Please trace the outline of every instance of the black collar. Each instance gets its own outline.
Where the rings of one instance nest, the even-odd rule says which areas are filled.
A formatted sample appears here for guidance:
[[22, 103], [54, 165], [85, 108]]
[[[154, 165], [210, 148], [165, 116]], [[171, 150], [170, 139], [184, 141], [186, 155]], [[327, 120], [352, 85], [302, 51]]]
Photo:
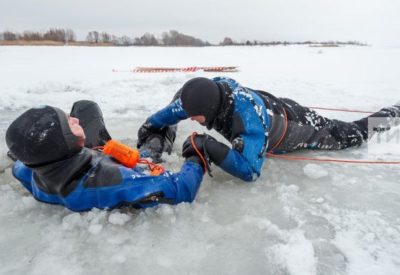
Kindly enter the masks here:
[[91, 166], [92, 155], [95, 151], [84, 147], [80, 152], [67, 159], [40, 166], [34, 167], [32, 169], [34, 178], [39, 188], [43, 191], [49, 194], [54, 194], [66, 196], [74, 189], [79, 182], [80, 177], [89, 170]]
[[228, 126], [225, 124], [230, 124], [231, 119], [232, 121], [233, 109], [233, 103], [234, 103], [232, 90], [231, 89], [227, 83], [222, 82], [217, 82], [217, 84], [220, 90], [221, 99], [221, 103], [219, 107], [219, 109], [215, 117], [209, 125], [207, 125], [207, 129], [209, 130], [213, 128], [217, 131], [220, 132], [224, 132], [224, 126]]

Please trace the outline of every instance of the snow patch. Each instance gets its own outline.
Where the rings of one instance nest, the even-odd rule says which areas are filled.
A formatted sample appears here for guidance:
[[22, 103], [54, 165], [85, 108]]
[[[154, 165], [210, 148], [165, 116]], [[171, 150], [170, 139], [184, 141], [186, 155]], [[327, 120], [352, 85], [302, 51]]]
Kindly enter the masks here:
[[72, 230], [76, 228], [80, 228], [85, 227], [87, 226], [87, 222], [83, 219], [81, 214], [79, 213], [73, 213], [66, 216], [62, 219], [62, 226], [63, 230]]
[[111, 224], [118, 225], [122, 226], [123, 225], [131, 219], [132, 218], [128, 215], [124, 213], [115, 212], [110, 214], [108, 220]]
[[308, 164], [303, 167], [304, 174], [308, 177], [314, 179], [319, 179], [325, 177], [329, 175], [328, 171], [325, 170], [322, 166], [315, 164]]
[[88, 230], [91, 234], [96, 235], [97, 235], [102, 231], [103, 227], [102, 225], [98, 224], [91, 224], [88, 228]]
[[288, 243], [284, 244], [278, 244], [274, 246], [267, 250], [267, 257], [273, 257], [275, 261], [288, 270], [290, 274], [296, 274], [303, 275], [316, 274], [316, 259], [314, 253], [314, 249], [312, 243], [304, 237], [302, 233], [298, 231], [294, 232], [291, 232], [288, 239]]

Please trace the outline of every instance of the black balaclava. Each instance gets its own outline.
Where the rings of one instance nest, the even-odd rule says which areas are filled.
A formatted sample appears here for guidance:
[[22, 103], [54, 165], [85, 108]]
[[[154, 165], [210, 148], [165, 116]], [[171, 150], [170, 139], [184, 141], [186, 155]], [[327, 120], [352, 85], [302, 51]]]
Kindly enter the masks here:
[[200, 77], [189, 80], [185, 83], [182, 88], [181, 99], [183, 108], [189, 116], [204, 115], [206, 119], [204, 125], [211, 127], [213, 121], [217, 115], [221, 104], [221, 98], [222, 96], [217, 84], [213, 81], [207, 78]]
[[20, 161], [29, 166], [39, 166], [66, 159], [71, 157], [83, 148], [78, 144], [79, 138], [72, 133], [65, 113], [61, 110], [55, 107], [49, 106], [43, 106], [38, 108], [31, 108], [18, 117], [8, 128], [6, 134], [6, 143], [12, 153]]

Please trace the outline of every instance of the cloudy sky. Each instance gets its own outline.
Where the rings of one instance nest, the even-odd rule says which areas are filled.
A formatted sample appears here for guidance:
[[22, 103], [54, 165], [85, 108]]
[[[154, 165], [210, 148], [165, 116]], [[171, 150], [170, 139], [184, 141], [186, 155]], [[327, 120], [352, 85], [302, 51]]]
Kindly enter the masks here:
[[173, 29], [216, 43], [220, 41], [227, 36], [239, 41], [243, 39], [272, 40], [287, 40], [291, 41], [306, 40], [355, 40], [375, 44], [400, 45], [400, 0], [229, 0], [222, 1], [200, 0], [16, 0], [0, 0], [0, 31], [7, 30], [18, 31], [29, 30], [44, 31], [50, 27], [73, 28], [80, 39], [84, 39], [88, 31], [96, 30], [109, 32], [119, 35], [139, 36], [145, 32], [149, 32], [159, 35], [164, 31]]

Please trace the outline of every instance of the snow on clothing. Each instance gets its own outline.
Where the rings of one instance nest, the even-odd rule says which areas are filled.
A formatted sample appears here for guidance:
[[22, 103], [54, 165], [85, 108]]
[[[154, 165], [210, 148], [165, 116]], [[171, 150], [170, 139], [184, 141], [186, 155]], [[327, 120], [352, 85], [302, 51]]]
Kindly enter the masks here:
[[[268, 136], [271, 125], [271, 118], [274, 114], [269, 115], [262, 99], [255, 91], [241, 86], [234, 80], [225, 78], [216, 78], [214, 79], [222, 93], [222, 101], [219, 112], [216, 117], [208, 128], [213, 128], [221, 134], [234, 145], [234, 148], [226, 150], [221, 163], [217, 163], [221, 168], [229, 173], [246, 181], [250, 181], [255, 179], [260, 175], [260, 171], [264, 161], [266, 150], [272, 139], [276, 141], [279, 137], [278, 131], [274, 131], [274, 135], [272, 138]], [[181, 100], [177, 99], [166, 107], [148, 118], [147, 122], [153, 127], [158, 128], [174, 125], [180, 121], [189, 118], [182, 106]], [[209, 155], [214, 154], [210, 150]]]
[[[328, 119], [319, 115], [314, 111], [300, 105], [291, 99], [277, 98], [267, 92], [250, 89], [242, 86], [233, 79], [218, 77], [213, 79], [222, 94], [222, 102], [219, 107], [219, 111], [214, 120], [206, 125], [208, 129], [213, 128], [231, 142], [232, 148], [225, 148], [222, 142], [218, 152], [209, 151], [209, 155], [216, 154], [221, 161], [214, 162], [227, 172], [246, 181], [254, 180], [259, 176], [267, 150], [276, 153], [283, 153], [305, 148], [310, 149], [343, 149], [348, 147], [360, 145], [368, 138], [367, 118], [352, 122], [346, 122]], [[187, 119], [188, 115], [183, 108], [181, 99], [177, 99], [161, 110], [149, 117], [146, 122], [149, 127], [161, 128], [171, 126], [182, 120]], [[382, 110], [371, 116], [387, 117], [400, 117], [400, 107], [395, 107]], [[284, 131], [286, 125], [288, 131]], [[179, 95], [180, 90], [175, 96]]]
[[288, 129], [282, 144], [272, 152], [279, 153], [283, 153], [305, 148], [310, 149], [339, 150], [360, 145], [370, 137], [374, 132], [368, 132], [368, 118], [377, 118], [381, 126], [385, 126], [385, 130], [389, 130], [392, 127], [398, 125], [399, 121], [393, 118], [400, 118], [400, 106], [395, 106], [384, 108], [377, 112], [367, 117], [351, 122], [346, 122], [333, 119], [329, 119], [320, 115], [314, 111], [306, 107], [301, 106], [296, 102], [290, 99], [284, 98], [280, 98], [286, 111], [288, 118]]
[[73, 211], [86, 211], [93, 208], [108, 209], [124, 206], [132, 206], [138, 208], [152, 207], [160, 203], [176, 204], [182, 202], [193, 202], [201, 182], [203, 173], [200, 165], [190, 161], [186, 161], [178, 173], [165, 172], [159, 176], [149, 176], [145, 169], [138, 167], [131, 169], [121, 165], [102, 153], [85, 147], [81, 152], [70, 159], [32, 169], [17, 161], [13, 168], [13, 174], [36, 199], [46, 203], [63, 205]]

